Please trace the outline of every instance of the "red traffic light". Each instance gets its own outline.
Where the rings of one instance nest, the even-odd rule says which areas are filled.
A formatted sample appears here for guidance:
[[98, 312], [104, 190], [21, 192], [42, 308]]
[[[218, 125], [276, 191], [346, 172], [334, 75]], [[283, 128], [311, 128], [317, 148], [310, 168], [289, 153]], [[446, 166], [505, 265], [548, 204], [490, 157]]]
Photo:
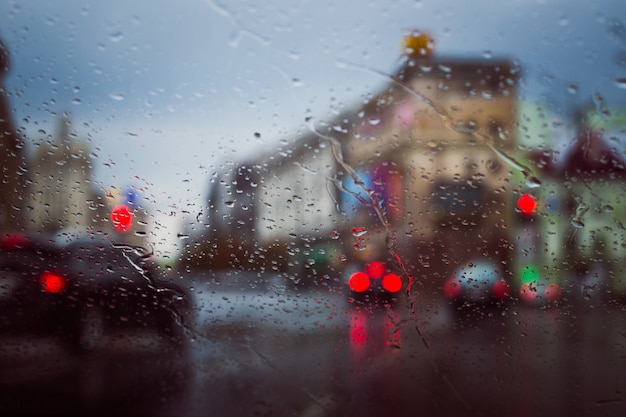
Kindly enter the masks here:
[[534, 196], [528, 193], [525, 193], [518, 198], [517, 203], [517, 207], [523, 215], [528, 215], [532, 214], [535, 210], [537, 206], [537, 201]]
[[122, 204], [117, 206], [112, 209], [111, 215], [111, 219], [113, 226], [116, 231], [122, 232], [126, 232], [130, 230], [132, 221], [133, 214], [131, 210], [127, 206]]

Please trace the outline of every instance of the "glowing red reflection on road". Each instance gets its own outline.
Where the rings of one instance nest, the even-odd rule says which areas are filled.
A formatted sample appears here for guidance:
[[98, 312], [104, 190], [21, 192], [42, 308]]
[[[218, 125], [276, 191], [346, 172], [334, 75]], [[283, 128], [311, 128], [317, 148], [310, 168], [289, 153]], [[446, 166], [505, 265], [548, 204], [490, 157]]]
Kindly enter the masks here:
[[350, 342], [351, 348], [359, 350], [364, 347], [368, 338], [368, 333], [367, 329], [368, 323], [368, 316], [364, 312], [354, 311], [351, 316], [350, 325]]

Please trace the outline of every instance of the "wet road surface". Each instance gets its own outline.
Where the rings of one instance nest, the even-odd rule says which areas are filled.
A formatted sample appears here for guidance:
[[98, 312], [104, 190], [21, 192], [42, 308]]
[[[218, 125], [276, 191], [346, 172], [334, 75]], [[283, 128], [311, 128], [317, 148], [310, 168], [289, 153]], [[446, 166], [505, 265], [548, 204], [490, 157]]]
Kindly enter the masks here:
[[109, 334], [98, 349], [80, 354], [67, 350], [52, 337], [22, 336], [0, 336], [0, 415], [86, 415], [221, 416], [262, 415], [299, 416], [459, 415], [514, 416], [623, 416], [626, 409], [626, 309], [616, 302], [595, 306], [532, 308], [512, 304], [504, 309], [457, 312], [441, 299], [402, 298], [394, 309], [350, 305], [341, 294], [316, 292], [288, 293], [279, 291], [247, 292], [197, 289], [196, 316], [188, 331], [189, 343], [182, 348], [165, 344], [154, 334]]

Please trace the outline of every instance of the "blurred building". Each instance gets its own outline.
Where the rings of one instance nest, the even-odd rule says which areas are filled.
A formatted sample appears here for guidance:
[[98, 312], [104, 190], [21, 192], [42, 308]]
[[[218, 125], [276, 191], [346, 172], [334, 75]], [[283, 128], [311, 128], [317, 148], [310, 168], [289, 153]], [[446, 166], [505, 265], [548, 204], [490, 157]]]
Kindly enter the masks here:
[[[26, 230], [54, 235], [67, 236], [68, 240], [82, 234], [98, 233], [110, 235], [111, 240], [144, 246], [149, 226], [147, 213], [140, 203], [137, 190], [131, 187], [102, 190], [94, 185], [91, 151], [87, 143], [73, 127], [69, 114], [59, 118], [56, 131], [47, 138], [36, 143], [34, 152], [29, 161], [28, 177], [30, 184], [25, 194], [27, 223]], [[115, 228], [111, 219], [112, 211], [116, 205], [126, 205], [133, 214], [132, 221], [127, 230], [119, 230]]]
[[[505, 257], [501, 241], [505, 235], [510, 195], [502, 190], [512, 175], [507, 156], [516, 146], [516, 120], [517, 86], [521, 68], [507, 59], [464, 59], [440, 57], [433, 54], [432, 42], [424, 34], [415, 33], [407, 39], [404, 61], [396, 73], [387, 75], [372, 70], [372, 75], [381, 77], [382, 88], [353, 106], [336, 111], [330, 120], [306, 127], [300, 136], [275, 152], [244, 164], [253, 175], [249, 180], [233, 174], [213, 183], [209, 215], [206, 221], [213, 234], [205, 233], [206, 242], [218, 247], [230, 239], [249, 242], [251, 250], [262, 256], [252, 256], [250, 262], [277, 268], [333, 269], [342, 262], [387, 256], [390, 243], [405, 255], [432, 254], [431, 263], [462, 262], [477, 254]], [[238, 229], [237, 209], [241, 199], [248, 207], [240, 238], [230, 229], [218, 230], [224, 223]], [[201, 265], [198, 259], [207, 254], [197, 246], [186, 255], [186, 261]], [[222, 264], [207, 262], [210, 267], [234, 267], [233, 262]], [[267, 248], [281, 248], [273, 256]], [[468, 242], [472, 242], [472, 253], [467, 253]]]
[[568, 149], [560, 176], [563, 183], [567, 185], [568, 197], [564, 206], [564, 212], [570, 222], [570, 233], [563, 243], [568, 249], [572, 257], [571, 267], [575, 270], [590, 298], [604, 297], [608, 294], [621, 297], [626, 296], [626, 279], [623, 274], [626, 269], [626, 158], [623, 153], [626, 142], [626, 113], [616, 109], [609, 118], [594, 110], [587, 114], [577, 136]]
[[[203, 227], [194, 234], [184, 262], [203, 267], [283, 270], [288, 266], [293, 267], [294, 255], [321, 236], [331, 236], [334, 230], [338, 228], [336, 212], [337, 204], [337, 190], [330, 179], [336, 175], [336, 163], [331, 150], [316, 134], [308, 133], [294, 144], [250, 162], [235, 162], [226, 164], [212, 177], [208, 195], [208, 205]], [[315, 201], [311, 201], [311, 195], [315, 195]]]
[[183, 262], [194, 266], [211, 267], [216, 266], [225, 268], [229, 265], [240, 264], [247, 264], [246, 259], [253, 259], [252, 253], [255, 249], [255, 229], [256, 197], [253, 189], [256, 185], [257, 176], [260, 171], [258, 167], [244, 162], [230, 162], [222, 165], [219, 170], [212, 175], [207, 198], [207, 206], [204, 216], [200, 219], [201, 225], [197, 228], [184, 230], [184, 234], [189, 236], [187, 250]]
[[4, 84], [4, 79], [10, 68], [9, 54], [3, 42], [0, 39], [0, 232], [20, 230], [24, 223], [24, 190], [26, 183], [26, 174], [25, 145], [15, 126], [6, 88]]
[[30, 165], [29, 174], [31, 182], [29, 192], [28, 215], [30, 224], [28, 229], [49, 233], [56, 233], [64, 229], [85, 229], [94, 226], [94, 219], [91, 215], [90, 204], [95, 198], [91, 193], [92, 168], [89, 154], [90, 150], [84, 141], [80, 140], [76, 132], [72, 129], [71, 120], [67, 115], [59, 118], [56, 132], [50, 138], [38, 143]]
[[386, 78], [389, 83], [378, 94], [374, 94], [352, 116], [339, 121], [327, 133], [341, 143], [344, 168], [338, 177], [342, 187], [338, 200], [340, 209], [347, 221], [342, 240], [347, 243], [344, 253], [347, 262], [363, 262], [375, 259], [389, 259], [392, 251], [404, 258], [409, 272], [420, 278], [427, 272], [422, 281], [435, 286], [464, 264], [483, 258], [492, 258], [494, 265], [510, 266], [510, 222], [512, 193], [506, 189], [512, 178], [513, 164], [510, 156], [517, 146], [516, 128], [517, 84], [521, 69], [509, 60], [447, 58], [428, 54], [424, 56], [409, 55], [400, 69]]
[[560, 284], [571, 261], [570, 257], [571, 253], [566, 242], [571, 235], [571, 218], [565, 209], [569, 196], [568, 191], [563, 185], [562, 173], [566, 162], [566, 157], [573, 139], [577, 134], [577, 128], [570, 118], [565, 118], [547, 103], [536, 101], [521, 101], [518, 106], [518, 155], [536, 171], [542, 182], [541, 187], [522, 187], [520, 192], [532, 197], [536, 204], [536, 209], [526, 213], [516, 213], [515, 257], [514, 261], [516, 273], [515, 277], [518, 282], [535, 279], [545, 282]]
[[625, 217], [626, 161], [623, 151], [626, 140], [626, 119], [624, 111], [619, 109], [597, 109], [595, 105], [576, 110], [569, 120], [563, 120], [550, 111], [548, 105], [523, 103], [520, 107], [520, 133], [525, 147], [521, 148], [527, 161], [538, 171], [542, 181], [542, 187], [526, 190], [536, 199], [537, 209], [532, 215], [522, 216], [515, 260], [521, 273], [567, 285], [567, 296], [570, 300], [603, 301], [609, 294], [613, 297], [624, 297], [626, 293], [626, 281], [623, 276], [626, 265], [626, 229], [622, 221]]

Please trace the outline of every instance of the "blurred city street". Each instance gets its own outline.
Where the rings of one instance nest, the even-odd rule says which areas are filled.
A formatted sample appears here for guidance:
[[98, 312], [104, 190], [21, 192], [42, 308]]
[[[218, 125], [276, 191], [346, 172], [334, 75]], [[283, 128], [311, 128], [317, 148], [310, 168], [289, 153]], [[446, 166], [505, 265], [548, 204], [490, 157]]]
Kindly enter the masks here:
[[327, 416], [348, 415], [475, 415], [498, 416], [577, 415], [622, 416], [626, 405], [626, 318], [623, 305], [615, 304], [537, 308], [512, 303], [504, 308], [457, 311], [445, 301], [414, 294], [409, 298], [403, 295], [395, 307], [352, 305], [341, 292], [290, 292], [271, 282], [266, 288], [229, 290], [195, 279], [195, 319], [187, 324], [188, 345], [178, 348], [164, 344], [154, 334], [137, 332], [109, 335], [99, 349], [78, 355], [68, 351], [52, 337], [3, 336], [0, 345], [0, 415], [150, 415], [154, 416], [259, 415]]
[[626, 417], [626, 10], [622, 0], [583, 2], [517, 1], [508, 8], [492, 0], [325, 2], [122, 1], [46, 2], [1, 1], [0, 58], [0, 416], [232, 416], [357, 417], [400, 416]]

